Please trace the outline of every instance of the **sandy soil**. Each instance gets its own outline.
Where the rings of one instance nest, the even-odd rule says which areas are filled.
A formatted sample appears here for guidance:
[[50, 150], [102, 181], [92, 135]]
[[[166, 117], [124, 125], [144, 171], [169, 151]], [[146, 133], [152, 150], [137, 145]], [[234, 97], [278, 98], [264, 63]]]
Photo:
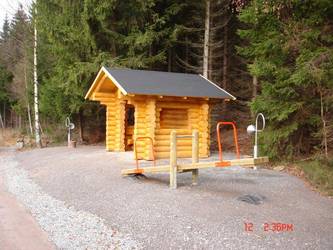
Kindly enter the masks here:
[[[50, 195], [78, 209], [90, 212], [105, 219], [106, 223], [123, 233], [129, 234], [137, 241], [143, 244], [145, 249], [279, 249], [283, 248], [294, 249], [333, 249], [333, 200], [322, 196], [308, 189], [301, 180], [287, 174], [264, 169], [254, 170], [236, 167], [225, 169], [212, 169], [199, 171], [199, 186], [191, 186], [191, 173], [178, 174], [178, 190], [169, 190], [168, 185], [168, 174], [147, 175], [148, 178], [120, 177], [120, 170], [134, 166], [133, 154], [129, 152], [123, 153], [108, 153], [101, 147], [80, 147], [76, 149], [68, 149], [64, 147], [58, 147], [17, 153], [16, 158], [20, 166], [29, 171], [30, 177]], [[292, 224], [293, 231], [276, 232], [264, 230], [264, 224], [268, 223], [271, 228], [274, 222]], [[266, 198], [261, 205], [252, 205], [238, 200], [238, 197], [248, 194], [255, 194]], [[243, 223], [253, 223], [253, 231], [246, 231]]]

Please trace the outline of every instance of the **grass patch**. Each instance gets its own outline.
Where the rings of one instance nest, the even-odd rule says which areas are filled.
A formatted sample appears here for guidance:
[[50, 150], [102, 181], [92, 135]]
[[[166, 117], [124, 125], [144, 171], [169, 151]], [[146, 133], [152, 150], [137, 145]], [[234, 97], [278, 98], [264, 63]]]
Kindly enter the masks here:
[[320, 160], [319, 159], [315, 160], [309, 161], [299, 164], [299, 166], [303, 172], [305, 177], [310, 181], [312, 185], [322, 192], [330, 196], [333, 196], [333, 160]]

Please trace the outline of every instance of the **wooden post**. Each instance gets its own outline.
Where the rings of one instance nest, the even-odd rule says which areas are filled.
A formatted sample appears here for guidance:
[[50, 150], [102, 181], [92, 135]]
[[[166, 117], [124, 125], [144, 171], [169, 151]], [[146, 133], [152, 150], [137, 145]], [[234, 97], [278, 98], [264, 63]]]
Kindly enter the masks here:
[[[200, 162], [199, 161], [199, 135], [198, 130], [193, 130], [192, 137], [192, 164]], [[193, 171], [192, 169], [192, 185], [197, 185], [198, 183], [198, 175], [199, 171], [198, 169], [194, 169]]]
[[[115, 134], [116, 134], [117, 146], [116, 151], [124, 152], [125, 150], [125, 126], [126, 108], [126, 102], [122, 100], [116, 100], [116, 102], [120, 102], [118, 104], [118, 112], [119, 112], [117, 116], [118, 116], [116, 132]], [[118, 93], [121, 93], [119, 90]]]
[[[146, 121], [149, 121], [146, 128], [146, 136], [147, 136], [151, 137], [153, 141], [155, 141], [155, 137], [156, 117], [156, 103], [155, 99], [148, 99], [146, 102], [146, 109], [147, 113], [146, 117]], [[146, 146], [145, 148], [147, 160], [152, 160], [154, 159], [153, 152], [153, 148], [149, 142], [150, 141], [146, 141]]]
[[176, 131], [174, 130], [172, 130], [170, 134], [170, 188], [175, 189], [177, 188], [177, 144]]

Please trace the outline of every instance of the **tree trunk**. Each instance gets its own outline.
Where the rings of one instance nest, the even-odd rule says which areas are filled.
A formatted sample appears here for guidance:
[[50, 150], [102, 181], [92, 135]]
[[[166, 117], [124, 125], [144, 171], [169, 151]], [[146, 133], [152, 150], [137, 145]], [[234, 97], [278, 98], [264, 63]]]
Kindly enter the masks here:
[[[257, 95], [258, 84], [258, 80], [257, 76], [253, 76], [252, 83], [252, 101], [255, 100], [255, 99]], [[252, 118], [255, 118], [255, 115], [252, 111], [251, 114]]]
[[40, 132], [39, 110], [39, 106], [38, 87], [37, 68], [37, 32], [36, 21], [37, 15], [37, 11], [35, 8], [35, 15], [34, 34], [34, 105], [35, 125], [35, 134], [36, 146], [38, 147], [42, 147]]
[[226, 24], [224, 28], [223, 49], [223, 88], [226, 89], [227, 89], [227, 82], [228, 60], [228, 27]]
[[2, 138], [3, 140], [5, 126], [4, 125], [1, 113], [0, 111], [0, 118], [2, 126], [1, 133]]
[[[29, 99], [28, 93], [28, 89], [27, 74], [26, 66], [27, 64], [25, 59], [24, 72], [24, 79], [25, 83], [26, 97], [27, 113], [28, 117], [29, 127], [31, 136], [33, 135], [33, 131], [31, 115]], [[26, 60], [26, 56], [25, 54], [25, 58]]]
[[10, 123], [12, 129], [13, 127], [13, 112], [10, 108]]
[[[186, 65], [189, 65], [189, 48], [188, 41], [189, 43], [188, 39], [187, 34], [185, 37], [185, 59]], [[188, 68], [186, 66], [185, 70], [186, 74], [188, 72]]]
[[31, 116], [31, 110], [29, 101], [28, 100], [27, 107], [28, 120], [29, 126], [29, 131], [32, 137], [33, 133], [32, 121]]
[[2, 129], [4, 129], [4, 124], [1, 113], [0, 111], [0, 121]]
[[205, 23], [204, 42], [204, 46], [203, 65], [203, 76], [206, 78], [208, 78], [209, 51], [209, 47], [210, 29], [210, 0], [206, 0], [206, 10]]
[[[223, 89], [227, 90], [227, 83], [228, 65], [228, 28], [227, 24], [225, 24], [223, 38], [223, 65], [222, 74], [223, 74], [222, 78], [223, 84], [222, 82]], [[223, 106], [223, 112], [225, 115], [226, 109], [226, 104], [224, 101]]]
[[170, 47], [168, 50], [168, 72], [172, 72], [172, 50]]
[[79, 119], [78, 123], [79, 129], [79, 141], [82, 143], [84, 141], [83, 134], [83, 127], [82, 120], [83, 122], [82, 112], [80, 108], [79, 113]]
[[3, 108], [3, 116], [4, 128], [6, 128], [6, 104], [4, 101]]
[[19, 115], [18, 118], [19, 129], [21, 130], [22, 128], [22, 115]]
[[[209, 46], [209, 51], [208, 55], [209, 53], [208, 60], [208, 79], [213, 80], [213, 73], [212, 75], [213, 71], [213, 50], [212, 46]], [[212, 42], [212, 35], [210, 31], [210, 33], [209, 42], [207, 43], [211, 44]]]
[[257, 95], [258, 80], [257, 76], [253, 76], [253, 81], [252, 96], [253, 101], [256, 97]]
[[328, 159], [328, 149], [327, 134], [327, 130], [326, 121], [325, 117], [324, 110], [323, 94], [321, 90], [320, 91], [320, 102], [322, 126], [322, 143], [324, 147], [325, 158]]

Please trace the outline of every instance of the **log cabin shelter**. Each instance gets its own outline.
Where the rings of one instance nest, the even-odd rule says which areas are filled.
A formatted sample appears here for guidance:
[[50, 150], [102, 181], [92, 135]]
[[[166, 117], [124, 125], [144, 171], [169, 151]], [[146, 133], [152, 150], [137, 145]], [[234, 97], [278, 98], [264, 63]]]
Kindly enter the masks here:
[[[107, 67], [102, 67], [84, 98], [94, 101], [106, 106], [106, 151], [122, 151], [133, 150], [133, 143], [137, 137], [150, 137], [154, 142], [155, 158], [168, 158], [170, 153], [170, 132], [175, 129], [178, 134], [191, 135], [193, 129], [199, 131], [199, 157], [208, 157], [210, 153], [210, 110], [212, 101], [218, 99], [236, 100], [236, 98], [209, 80], [200, 75], [192, 74], [124, 69], [111, 69]], [[149, 140], [141, 140], [137, 142], [138, 159], [152, 159], [152, 148]], [[177, 157], [191, 157], [191, 139], [181, 137], [177, 142]]]

